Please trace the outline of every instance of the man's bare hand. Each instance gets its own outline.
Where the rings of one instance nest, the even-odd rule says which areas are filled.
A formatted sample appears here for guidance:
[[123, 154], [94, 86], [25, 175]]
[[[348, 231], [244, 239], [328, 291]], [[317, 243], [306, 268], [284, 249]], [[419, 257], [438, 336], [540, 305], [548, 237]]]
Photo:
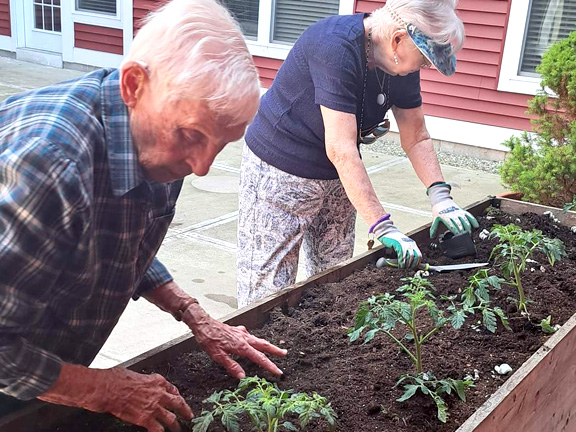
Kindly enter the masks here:
[[145, 428], [149, 432], [164, 432], [166, 427], [173, 432], [181, 432], [177, 416], [190, 421], [193, 417], [192, 411], [185, 401], [180, 395], [177, 388], [163, 377], [157, 374], [147, 375], [137, 373], [121, 367], [104, 370], [90, 369], [73, 365], [64, 365], [63, 370], [60, 377], [50, 390], [38, 398], [45, 401], [65, 405], [81, 407], [91, 411], [100, 412], [107, 412], [125, 421]]
[[212, 318], [196, 305], [191, 305], [185, 312], [182, 319], [190, 328], [194, 334], [197, 341], [216, 363], [220, 364], [234, 377], [241, 379], [245, 377], [245, 372], [241, 366], [229, 356], [234, 354], [248, 359], [275, 375], [279, 375], [283, 373], [264, 353], [280, 356], [285, 356], [287, 351], [276, 346], [265, 340], [251, 335], [244, 326], [229, 326]]

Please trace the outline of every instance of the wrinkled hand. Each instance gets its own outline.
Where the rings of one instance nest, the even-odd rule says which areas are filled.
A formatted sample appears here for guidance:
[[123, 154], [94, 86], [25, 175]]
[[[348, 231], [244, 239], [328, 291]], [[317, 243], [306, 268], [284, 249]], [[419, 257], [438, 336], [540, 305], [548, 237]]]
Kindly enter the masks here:
[[422, 254], [417, 245], [413, 240], [402, 233], [396, 228], [391, 220], [386, 220], [379, 223], [373, 229], [374, 234], [385, 247], [392, 248], [396, 253], [398, 261], [398, 268], [415, 269], [420, 263], [422, 258]]
[[62, 378], [58, 380], [54, 389], [47, 392], [39, 398], [48, 402], [81, 407], [91, 411], [100, 412], [107, 412], [127, 422], [143, 427], [149, 432], [164, 432], [166, 427], [172, 432], [181, 432], [177, 415], [188, 421], [194, 417], [191, 409], [180, 395], [178, 389], [159, 374], [146, 375], [137, 373], [121, 367], [117, 367], [103, 370], [82, 368], [72, 364]]
[[451, 188], [447, 183], [442, 183], [429, 188], [427, 192], [432, 203], [433, 221], [430, 230], [430, 238], [436, 237], [437, 230], [441, 222], [455, 235], [466, 231], [471, 233], [473, 228], [478, 228], [479, 224], [473, 215], [459, 207], [453, 200], [450, 195]]
[[241, 366], [229, 356], [233, 354], [246, 358], [273, 374], [279, 375], [283, 373], [264, 353], [280, 356], [285, 356], [287, 351], [276, 346], [265, 340], [251, 335], [244, 326], [230, 326], [212, 318], [196, 305], [192, 305], [185, 311], [182, 319], [191, 329], [197, 341], [215, 362], [223, 366], [229, 374], [239, 379], [245, 378], [245, 372]]

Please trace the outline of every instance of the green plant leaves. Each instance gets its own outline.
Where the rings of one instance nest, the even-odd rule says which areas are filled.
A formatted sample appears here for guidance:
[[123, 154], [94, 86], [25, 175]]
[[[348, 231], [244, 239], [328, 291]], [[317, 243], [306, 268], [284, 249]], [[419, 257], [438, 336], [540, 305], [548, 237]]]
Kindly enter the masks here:
[[[334, 427], [337, 416], [325, 398], [317, 394], [295, 393], [291, 390], [280, 390], [276, 385], [256, 376], [254, 377], [247, 377], [240, 381], [235, 391], [227, 390], [216, 392], [203, 402], [213, 404], [212, 411], [204, 410], [201, 416], [193, 420], [193, 432], [206, 432], [211, 423], [218, 417], [226, 430], [230, 432], [240, 432], [240, 421], [242, 416], [248, 416], [256, 431], [276, 431], [281, 420], [288, 414], [298, 415], [301, 430], [312, 420], [319, 418], [324, 418], [332, 431]], [[285, 421], [280, 425], [293, 432], [300, 430], [291, 421]]]

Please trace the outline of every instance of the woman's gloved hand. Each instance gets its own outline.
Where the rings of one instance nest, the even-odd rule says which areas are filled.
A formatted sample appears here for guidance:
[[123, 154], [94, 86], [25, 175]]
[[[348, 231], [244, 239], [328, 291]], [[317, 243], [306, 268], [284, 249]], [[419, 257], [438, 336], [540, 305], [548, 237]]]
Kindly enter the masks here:
[[422, 258], [422, 254], [415, 242], [397, 229], [389, 218], [389, 215], [386, 215], [370, 228], [370, 233], [374, 233], [375, 237], [386, 247], [394, 250], [397, 256], [398, 262], [399, 268], [415, 269], [420, 263]]
[[465, 231], [471, 233], [473, 228], [478, 228], [479, 224], [473, 215], [459, 207], [450, 196], [451, 186], [444, 182], [434, 184], [426, 190], [431, 202], [433, 215], [433, 221], [430, 230], [430, 237], [435, 238], [440, 222], [442, 222], [454, 235], [459, 234]]

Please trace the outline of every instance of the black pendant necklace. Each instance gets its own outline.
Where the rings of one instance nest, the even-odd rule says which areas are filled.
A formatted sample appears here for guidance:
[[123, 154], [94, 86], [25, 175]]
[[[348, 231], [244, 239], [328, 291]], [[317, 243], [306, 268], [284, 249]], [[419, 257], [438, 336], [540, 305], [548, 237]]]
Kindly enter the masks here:
[[[378, 68], [376, 68], [375, 71], [376, 77], [380, 88], [380, 92], [377, 96], [376, 102], [377, 101], [378, 106], [383, 106], [386, 104], [389, 93], [390, 82], [390, 78], [385, 75], [387, 74], [384, 75], [383, 82], [381, 82], [378, 73]], [[388, 91], [384, 92], [384, 84], [387, 83], [387, 90]]]

